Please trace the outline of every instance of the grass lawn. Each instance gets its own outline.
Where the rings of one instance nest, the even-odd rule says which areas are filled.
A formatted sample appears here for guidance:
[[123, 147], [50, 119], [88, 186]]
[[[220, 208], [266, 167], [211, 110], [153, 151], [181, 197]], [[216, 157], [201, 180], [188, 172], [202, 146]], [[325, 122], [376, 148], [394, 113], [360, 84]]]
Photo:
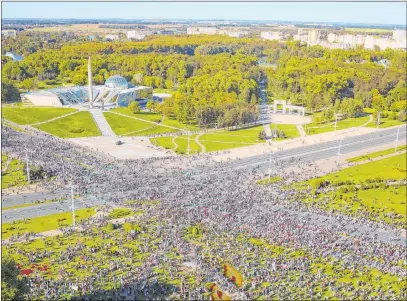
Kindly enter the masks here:
[[192, 131], [197, 131], [200, 129], [199, 126], [195, 125], [194, 122], [191, 122], [191, 124], [185, 123], [187, 124], [181, 123], [178, 120], [170, 118], [166, 117], [168, 118], [165, 118], [162, 124], [174, 127], [181, 129]]
[[[401, 121], [395, 120], [393, 120], [389, 118], [380, 118], [380, 121], [379, 128], [386, 128], [390, 127], [395, 126], [405, 125], [406, 123]], [[373, 121], [366, 125], [366, 127], [375, 128], [377, 127], [376, 123]]]
[[257, 184], [264, 184], [275, 183], [280, 182], [284, 179], [280, 177], [271, 177], [270, 179], [268, 178], [257, 181]]
[[[25, 176], [24, 170], [25, 166], [24, 163], [17, 159], [13, 159], [9, 158], [4, 154], [2, 154], [2, 170], [1, 181], [2, 181], [1, 185], [2, 189], [4, 189], [15, 186], [22, 186], [28, 184], [26, 174]], [[10, 160], [7, 170], [3, 171], [7, 164], [8, 159]]]
[[136, 136], [152, 135], [156, 134], [176, 132], [176, 130], [148, 122], [143, 121], [125, 117], [107, 112], [105, 112], [104, 115], [107, 121], [117, 135]]
[[[369, 159], [370, 159], [395, 153], [395, 149], [393, 148], [385, 150], [376, 152], [369, 154], [356, 157], [345, 160], [349, 162], [354, 162], [365, 161]], [[397, 151], [401, 151], [406, 150], [407, 146], [407, 145], [402, 145], [397, 148]]]
[[86, 137], [99, 136], [101, 135], [90, 113], [85, 111], [83, 111], [48, 123], [46, 123], [36, 126], [36, 128], [61, 138], [73, 138]]
[[150, 142], [155, 145], [162, 148], [170, 150], [174, 149], [176, 147], [174, 143], [172, 142], [173, 138], [174, 137], [170, 136], [168, 137], [162, 137], [150, 138]]
[[206, 147], [206, 152], [219, 151], [234, 148], [248, 146], [253, 145], [259, 143], [265, 143], [265, 140], [259, 140], [258, 136], [264, 126], [256, 126], [248, 128], [236, 130], [226, 131], [222, 131], [211, 133], [204, 134], [200, 136], [199, 141]]
[[154, 88], [154, 91], [152, 92], [157, 93], [164, 93], [171, 94], [175, 92], [173, 89], [164, 89]]
[[133, 117], [142, 119], [154, 122], [158, 122], [162, 120], [162, 115], [158, 113], [145, 113], [147, 112], [134, 113], [130, 112], [128, 108], [122, 107], [120, 108], [115, 108], [110, 111], [126, 115]]
[[[304, 129], [307, 135], [311, 135], [324, 133], [333, 131], [335, 130], [334, 123], [335, 122], [328, 122], [330, 123], [319, 124], [313, 123], [305, 125], [304, 124]], [[336, 130], [340, 130], [347, 129], [353, 127], [358, 127], [364, 124], [369, 121], [369, 116], [362, 116], [364, 117], [352, 118], [348, 118], [337, 122], [337, 126]]]
[[[406, 158], [405, 153], [387, 158], [343, 169], [343, 170], [297, 184], [293, 186], [300, 189], [309, 185], [312, 189], [311, 194], [325, 181], [325, 188], [320, 189], [319, 195], [311, 197], [305, 195], [303, 201], [307, 203], [313, 203], [324, 209], [328, 210], [332, 209], [339, 210], [351, 215], [358, 211], [368, 213], [367, 217], [373, 220], [383, 220], [398, 227], [405, 227], [407, 213], [406, 212], [406, 186], [400, 186], [397, 181], [406, 180]], [[306, 194], [311, 195], [307, 191]], [[388, 183], [395, 183], [391, 185]]]
[[276, 139], [277, 141], [295, 138], [300, 137], [300, 134], [296, 126], [297, 125], [287, 124], [271, 124], [270, 126], [272, 131], [277, 129], [278, 131], [282, 131], [285, 133], [286, 137], [287, 138], [278, 138]]
[[[24, 220], [14, 221], [16, 222], [2, 224], [2, 239], [6, 239], [16, 234], [21, 234], [30, 232], [37, 233], [53, 230], [66, 227], [72, 225], [72, 212], [64, 212], [45, 216], [28, 219], [25, 223]], [[95, 214], [95, 209], [91, 208], [87, 208], [83, 209], [75, 210], [75, 216], [76, 222], [80, 222], [81, 220], [86, 219], [90, 217]]]
[[[150, 138], [151, 143], [152, 143], [157, 146], [167, 149], [175, 151], [178, 154], [187, 154], [188, 152], [188, 135], [181, 135], [183, 136], [171, 137], [164, 137]], [[202, 152], [202, 150], [200, 146], [195, 142], [195, 137], [198, 135], [191, 135], [190, 138], [190, 154], [194, 154]], [[175, 141], [176, 145], [173, 143], [173, 139]]]
[[[175, 142], [176, 142], [178, 146], [175, 150], [176, 153], [181, 154], [187, 154], [188, 152], [188, 135], [182, 135], [184, 136], [179, 136], [175, 138]], [[198, 135], [191, 135], [189, 144], [190, 146], [190, 155], [202, 152], [202, 150], [200, 146], [195, 142], [195, 137]]]
[[133, 213], [131, 209], [123, 208], [116, 208], [111, 211], [108, 216], [108, 219], [117, 219], [119, 218], [131, 216]]
[[76, 109], [70, 108], [45, 107], [44, 108], [40, 107], [20, 107], [2, 106], [2, 117], [12, 122], [23, 125], [36, 123], [41, 122], [70, 113], [76, 111]]

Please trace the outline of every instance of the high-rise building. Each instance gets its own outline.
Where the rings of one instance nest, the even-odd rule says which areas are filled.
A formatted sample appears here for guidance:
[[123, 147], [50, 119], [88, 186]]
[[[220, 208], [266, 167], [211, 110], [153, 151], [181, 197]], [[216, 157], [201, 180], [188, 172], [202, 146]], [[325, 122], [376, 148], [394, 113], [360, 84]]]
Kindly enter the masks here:
[[327, 37], [328, 42], [332, 43], [337, 41], [337, 35], [333, 33], [329, 33]]
[[320, 37], [320, 32], [317, 30], [312, 30], [308, 31], [308, 42], [310, 43], [314, 43], [318, 41], [319, 41]]
[[396, 48], [406, 49], [407, 47], [407, 38], [406, 34], [407, 34], [406, 30], [394, 30], [393, 33], [393, 41], [394, 39], [393, 47]]
[[366, 36], [364, 44], [364, 48], [367, 49], [374, 49], [374, 47], [376, 43], [374, 37], [370, 35]]

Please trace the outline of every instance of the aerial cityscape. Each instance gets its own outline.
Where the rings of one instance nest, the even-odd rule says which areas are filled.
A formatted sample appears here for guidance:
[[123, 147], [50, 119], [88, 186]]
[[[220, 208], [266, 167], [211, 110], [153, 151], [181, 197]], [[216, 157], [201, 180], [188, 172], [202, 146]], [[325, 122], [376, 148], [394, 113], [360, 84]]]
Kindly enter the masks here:
[[1, 37], [1, 184], [2, 300], [405, 300], [407, 296], [407, 171], [406, 167], [407, 77], [407, 5], [401, 2], [309, 2], [266, 3], [116, 2], [2, 2]]

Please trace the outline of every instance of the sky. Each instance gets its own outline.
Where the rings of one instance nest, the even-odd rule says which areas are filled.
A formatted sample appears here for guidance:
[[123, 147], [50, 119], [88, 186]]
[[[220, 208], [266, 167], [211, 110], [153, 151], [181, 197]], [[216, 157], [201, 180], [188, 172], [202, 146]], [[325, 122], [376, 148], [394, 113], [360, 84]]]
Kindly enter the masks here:
[[240, 20], [266, 20], [320, 22], [368, 23], [375, 24], [391, 24], [406, 25], [407, 3], [403, 2], [359, 2], [355, 3], [347, 2], [312, 2], [302, 3], [298, 2], [282, 3], [251, 3], [247, 2], [241, 3], [199, 3], [163, 2], [157, 3], [111, 2], [2, 2], [2, 18], [68, 18], [85, 19], [108, 18], [155, 19], [217, 19]]

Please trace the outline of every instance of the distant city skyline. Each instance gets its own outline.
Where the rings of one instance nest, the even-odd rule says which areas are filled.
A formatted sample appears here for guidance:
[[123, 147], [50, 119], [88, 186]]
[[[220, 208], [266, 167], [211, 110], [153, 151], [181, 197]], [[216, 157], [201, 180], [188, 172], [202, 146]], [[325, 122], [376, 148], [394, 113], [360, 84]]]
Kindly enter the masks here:
[[271, 3], [257, 2], [252, 3], [230, 2], [225, 3], [162, 2], [138, 3], [134, 2], [2, 2], [2, 18], [35, 18], [58, 19], [199, 19], [250, 20], [257, 21], [264, 20], [277, 21], [343, 23], [350, 23], [406, 25], [407, 4], [403, 2], [352, 2], [307, 2]]

